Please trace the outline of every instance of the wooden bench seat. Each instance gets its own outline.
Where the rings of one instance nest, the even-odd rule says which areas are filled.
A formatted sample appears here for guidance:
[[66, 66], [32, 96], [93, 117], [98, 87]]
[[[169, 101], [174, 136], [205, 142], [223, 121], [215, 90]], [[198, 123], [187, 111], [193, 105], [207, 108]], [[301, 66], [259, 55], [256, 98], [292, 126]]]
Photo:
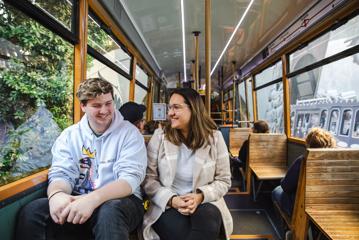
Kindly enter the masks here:
[[312, 222], [330, 239], [336, 240], [355, 239], [359, 239], [359, 150], [343, 149], [310, 149], [306, 165], [306, 171], [305, 178], [306, 182], [305, 189], [305, 211]]
[[[270, 180], [277, 180], [282, 179], [285, 175], [288, 169], [287, 162], [287, 139], [286, 135], [282, 134], [262, 134], [257, 133], [249, 135], [249, 149], [248, 164], [250, 169], [247, 173], [247, 179], [252, 179], [252, 185], [253, 197], [256, 201], [256, 196], [260, 189], [263, 181]], [[255, 181], [255, 176], [259, 182], [258, 188], [256, 190]], [[247, 182], [247, 188], [250, 188]]]
[[229, 149], [232, 156], [237, 157], [240, 149], [244, 142], [245, 141], [248, 139], [249, 135], [252, 131], [252, 129], [250, 128], [230, 128], [229, 137]]

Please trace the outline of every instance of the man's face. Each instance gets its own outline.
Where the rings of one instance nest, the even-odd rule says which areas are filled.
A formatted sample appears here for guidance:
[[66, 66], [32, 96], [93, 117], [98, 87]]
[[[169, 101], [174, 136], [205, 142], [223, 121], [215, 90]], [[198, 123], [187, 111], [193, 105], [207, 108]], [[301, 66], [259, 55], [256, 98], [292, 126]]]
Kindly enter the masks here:
[[110, 125], [111, 124], [114, 111], [113, 101], [111, 93], [106, 93], [108, 94], [104, 94], [100, 95], [93, 99], [88, 100], [86, 105], [85, 105], [81, 103], [81, 108], [83, 112], [85, 112], [88, 118], [89, 123], [92, 130], [99, 134], [100, 134], [106, 131]]

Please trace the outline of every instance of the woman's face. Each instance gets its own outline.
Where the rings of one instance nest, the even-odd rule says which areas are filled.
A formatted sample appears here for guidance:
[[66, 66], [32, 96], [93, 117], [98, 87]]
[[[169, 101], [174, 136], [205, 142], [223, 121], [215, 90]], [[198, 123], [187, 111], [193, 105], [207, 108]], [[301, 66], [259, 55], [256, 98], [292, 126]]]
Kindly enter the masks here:
[[177, 94], [173, 94], [170, 99], [168, 107], [168, 115], [171, 125], [171, 127], [176, 129], [188, 131], [191, 115], [192, 114], [190, 108], [185, 102], [185, 100], [181, 95]]

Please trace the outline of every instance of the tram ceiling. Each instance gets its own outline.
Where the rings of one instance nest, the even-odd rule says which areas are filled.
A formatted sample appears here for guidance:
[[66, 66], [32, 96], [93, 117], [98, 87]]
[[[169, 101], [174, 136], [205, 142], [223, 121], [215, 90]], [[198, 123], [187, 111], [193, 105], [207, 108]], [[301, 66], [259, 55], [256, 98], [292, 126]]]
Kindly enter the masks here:
[[[112, 0], [112, 2], [118, 1], [123, 7], [129, 16], [142, 39], [162, 70], [170, 86], [174, 86], [180, 71], [183, 80], [183, 59], [181, 13], [181, 0], [153, 0], [149, 1], [139, 0]], [[312, 6], [318, 0], [255, 0], [252, 5], [212, 75], [212, 86], [216, 88], [218, 70], [223, 66], [225, 79], [232, 74], [232, 62], [235, 61], [237, 69], [242, 66], [261, 51], [306, 10]], [[211, 40], [212, 44], [211, 49], [212, 69], [251, 0], [211, 0], [212, 33]], [[202, 79], [204, 78], [205, 40], [205, 0], [184, 0], [185, 37], [186, 43], [186, 59], [187, 79], [191, 79], [191, 61], [195, 59], [195, 51], [193, 31], [200, 31], [199, 40], [199, 63], [202, 69]], [[109, 8], [110, 13], [115, 16], [122, 13], [114, 8]]]

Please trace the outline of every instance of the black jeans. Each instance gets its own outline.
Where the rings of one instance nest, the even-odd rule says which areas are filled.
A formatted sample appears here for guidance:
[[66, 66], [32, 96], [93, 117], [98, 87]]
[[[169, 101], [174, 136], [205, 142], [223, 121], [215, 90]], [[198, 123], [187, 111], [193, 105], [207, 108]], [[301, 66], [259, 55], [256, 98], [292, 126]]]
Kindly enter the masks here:
[[217, 207], [209, 203], [205, 203], [198, 206], [195, 212], [191, 215], [187, 216], [183, 215], [173, 208], [168, 209], [163, 213], [159, 219], [153, 226], [153, 228], [162, 240], [169, 240], [167, 239], [176, 240], [212, 240], [218, 239], [220, 232], [222, 224], [222, 219], [221, 214]]
[[31, 239], [37, 240], [54, 239], [100, 239], [104, 240], [111, 239], [129, 239], [129, 233], [135, 230], [142, 222], [144, 211], [142, 201], [133, 195], [125, 198], [107, 201], [97, 208], [89, 219], [83, 224], [75, 224], [67, 223], [60, 225], [53, 222], [49, 212], [49, 204], [47, 198], [38, 199], [26, 205], [21, 211], [18, 217], [16, 232], [16, 240]]

